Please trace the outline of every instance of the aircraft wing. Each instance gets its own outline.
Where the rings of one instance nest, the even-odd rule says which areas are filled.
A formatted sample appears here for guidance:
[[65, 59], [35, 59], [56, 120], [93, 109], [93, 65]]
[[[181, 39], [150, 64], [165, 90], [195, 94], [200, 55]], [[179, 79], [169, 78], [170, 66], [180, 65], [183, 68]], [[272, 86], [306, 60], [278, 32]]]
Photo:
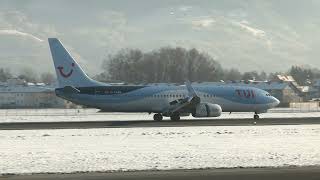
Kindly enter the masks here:
[[188, 97], [184, 98], [185, 99], [180, 99], [170, 102], [170, 106], [169, 107], [163, 114], [167, 116], [170, 116], [175, 113], [178, 112], [183, 109], [189, 107], [193, 107], [198, 104], [200, 103], [200, 98], [196, 93], [191, 84], [190, 81], [187, 81], [185, 84], [188, 91]]

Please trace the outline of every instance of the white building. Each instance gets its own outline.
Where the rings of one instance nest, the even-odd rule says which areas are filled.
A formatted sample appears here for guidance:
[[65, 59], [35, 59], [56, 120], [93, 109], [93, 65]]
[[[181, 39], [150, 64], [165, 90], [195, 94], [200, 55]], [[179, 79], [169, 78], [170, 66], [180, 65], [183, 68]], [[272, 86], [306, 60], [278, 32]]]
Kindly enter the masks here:
[[18, 79], [12, 79], [5, 83], [0, 83], [0, 108], [60, 108], [65, 107], [65, 101], [57, 97], [54, 92], [54, 88], [47, 86], [43, 84], [39, 84], [27, 83]]

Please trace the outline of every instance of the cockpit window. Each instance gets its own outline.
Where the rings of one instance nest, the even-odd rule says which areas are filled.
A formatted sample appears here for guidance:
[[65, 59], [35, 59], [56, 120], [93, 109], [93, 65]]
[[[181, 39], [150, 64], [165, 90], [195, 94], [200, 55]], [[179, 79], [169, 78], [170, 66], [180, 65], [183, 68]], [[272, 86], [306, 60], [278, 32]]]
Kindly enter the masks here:
[[266, 94], [266, 96], [272, 96], [270, 94]]

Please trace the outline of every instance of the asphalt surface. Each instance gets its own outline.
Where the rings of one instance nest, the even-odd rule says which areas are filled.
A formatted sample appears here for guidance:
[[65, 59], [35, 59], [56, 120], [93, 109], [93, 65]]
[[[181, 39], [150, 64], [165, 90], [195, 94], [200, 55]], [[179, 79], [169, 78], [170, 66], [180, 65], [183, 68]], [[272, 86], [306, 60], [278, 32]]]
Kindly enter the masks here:
[[163, 121], [159, 122], [155, 121], [143, 121], [139, 120], [121, 121], [83, 121], [61, 122], [24, 122], [4, 123], [0, 123], [0, 130], [27, 130], [50, 129], [79, 129], [102, 128], [124, 128], [147, 127], [177, 127], [200, 126], [239, 126], [274, 125], [295, 125], [316, 124], [320, 124], [320, 117], [306, 118], [273, 118], [256, 120], [250, 119], [211, 119], [191, 120], [169, 121]]
[[288, 168], [250, 168], [246, 169], [242, 168], [230, 169], [215, 169], [193, 170], [180, 170], [158, 171], [147, 171], [125, 172], [119, 172], [107, 173], [99, 172], [85, 173], [63, 174], [45, 174], [23, 175], [6, 175], [0, 176], [0, 179], [15, 180], [41, 180], [39, 179], [48, 180], [62, 179], [73, 180], [88, 180], [86, 179], [95, 180], [109, 179], [116, 180], [185, 180], [211, 180], [215, 179], [224, 180], [234, 180], [232, 179], [241, 180], [308, 180], [320, 180], [320, 167], [290, 167]]

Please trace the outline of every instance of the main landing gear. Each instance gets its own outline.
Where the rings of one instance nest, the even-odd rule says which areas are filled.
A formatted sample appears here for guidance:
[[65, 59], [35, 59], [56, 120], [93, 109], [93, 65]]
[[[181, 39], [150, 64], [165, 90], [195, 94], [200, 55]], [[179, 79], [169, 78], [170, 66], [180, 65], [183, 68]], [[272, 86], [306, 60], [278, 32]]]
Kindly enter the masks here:
[[[153, 119], [156, 121], [162, 121], [163, 119], [163, 115], [159, 113], [155, 114], [154, 113]], [[179, 121], [180, 119], [180, 115], [178, 114], [174, 114], [170, 116], [170, 119], [173, 121]]]
[[254, 119], [257, 120], [259, 120], [260, 117], [259, 116], [256, 112], [254, 115]]
[[160, 114], [154, 114], [153, 119], [156, 121], [162, 121], [163, 120], [163, 116]]

